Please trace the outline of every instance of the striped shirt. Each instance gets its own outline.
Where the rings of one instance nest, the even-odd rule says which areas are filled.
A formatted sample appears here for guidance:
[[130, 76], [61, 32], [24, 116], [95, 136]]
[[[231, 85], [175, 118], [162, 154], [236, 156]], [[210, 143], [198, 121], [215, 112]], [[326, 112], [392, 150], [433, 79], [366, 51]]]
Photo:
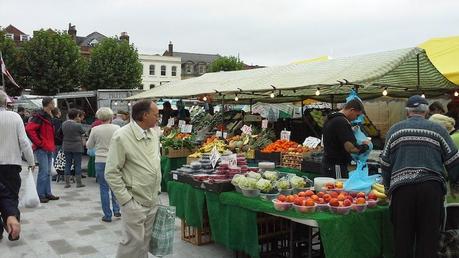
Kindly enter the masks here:
[[4, 108], [0, 108], [0, 165], [22, 165], [22, 153], [25, 157], [29, 166], [35, 165], [33, 153], [30, 141], [27, 137], [24, 126], [23, 121], [20, 116], [20, 115], [14, 112], [5, 110]]

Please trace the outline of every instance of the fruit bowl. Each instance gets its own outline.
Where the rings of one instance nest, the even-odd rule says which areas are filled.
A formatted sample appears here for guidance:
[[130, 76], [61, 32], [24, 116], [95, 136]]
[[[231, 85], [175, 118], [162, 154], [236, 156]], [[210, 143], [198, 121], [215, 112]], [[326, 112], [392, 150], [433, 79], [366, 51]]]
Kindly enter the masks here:
[[377, 200], [376, 200], [371, 199], [367, 200], [367, 205], [368, 203], [367, 207], [369, 208], [373, 208], [377, 206], [378, 202]]
[[321, 204], [317, 203], [316, 206], [316, 211], [321, 212], [325, 212], [330, 210], [328, 209], [330, 209], [328, 204], [327, 203]]
[[254, 197], [258, 197], [260, 193], [260, 190], [256, 189], [247, 189], [241, 188], [242, 192], [242, 193], [244, 196], [253, 198]]
[[311, 213], [315, 212], [316, 208], [316, 204], [313, 205], [315, 206], [301, 206], [293, 204], [294, 209], [298, 212], [301, 213]]
[[291, 189], [279, 189], [279, 194], [286, 195], [291, 195], [293, 191], [292, 187]]
[[290, 209], [293, 204], [288, 202], [281, 202], [276, 199], [273, 199], [272, 201], [274, 205], [274, 208], [279, 211], [285, 211]]
[[330, 212], [334, 214], [347, 215], [349, 214], [352, 208], [352, 206], [333, 206], [329, 205]]
[[310, 187], [307, 187], [303, 188], [293, 188], [293, 194], [298, 194], [300, 192], [306, 192], [308, 190], [312, 190], [314, 189]]
[[365, 204], [354, 204], [352, 205], [352, 209], [358, 213], [363, 213], [367, 208], [367, 203], [363, 203]]
[[273, 201], [271, 200], [276, 199], [279, 194], [280, 193], [260, 193], [260, 198], [267, 201]]

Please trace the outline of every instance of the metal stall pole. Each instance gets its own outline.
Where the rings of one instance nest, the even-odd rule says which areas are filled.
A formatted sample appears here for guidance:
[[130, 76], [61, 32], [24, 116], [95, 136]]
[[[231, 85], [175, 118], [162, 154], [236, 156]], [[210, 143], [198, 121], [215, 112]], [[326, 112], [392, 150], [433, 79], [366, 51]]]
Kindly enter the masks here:
[[419, 95], [420, 93], [420, 58], [418, 53], [416, 57], [417, 59], [417, 91]]
[[221, 104], [221, 111], [220, 111], [222, 114], [222, 120], [221, 135], [222, 139], [224, 139], [224, 134], [223, 136], [224, 130], [224, 124], [225, 120], [224, 115], [224, 96], [222, 93]]

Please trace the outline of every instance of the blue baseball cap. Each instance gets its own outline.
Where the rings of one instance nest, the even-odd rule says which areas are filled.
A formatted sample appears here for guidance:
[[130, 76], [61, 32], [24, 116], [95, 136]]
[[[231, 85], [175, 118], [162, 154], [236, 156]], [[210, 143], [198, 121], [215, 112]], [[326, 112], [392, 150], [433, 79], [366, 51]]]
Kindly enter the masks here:
[[422, 104], [428, 105], [428, 103], [426, 99], [418, 95], [414, 95], [410, 97], [407, 102], [406, 107], [414, 108], [417, 107]]

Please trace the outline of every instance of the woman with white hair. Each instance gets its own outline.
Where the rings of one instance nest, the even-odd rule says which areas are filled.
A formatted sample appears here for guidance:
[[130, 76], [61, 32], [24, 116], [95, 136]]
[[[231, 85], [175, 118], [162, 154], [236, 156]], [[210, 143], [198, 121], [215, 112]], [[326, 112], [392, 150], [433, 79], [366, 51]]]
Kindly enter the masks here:
[[113, 111], [109, 108], [103, 107], [96, 112], [96, 116], [102, 123], [92, 129], [86, 145], [88, 149], [95, 148], [95, 162], [96, 178], [100, 185], [100, 194], [103, 213], [102, 221], [107, 222], [112, 222], [112, 211], [110, 208], [110, 192], [112, 198], [113, 214], [116, 218], [121, 216], [119, 205], [114, 195], [106, 181], [104, 175], [105, 166], [110, 143], [112, 137], [115, 131], [121, 128], [117, 125], [111, 124], [113, 115]]

